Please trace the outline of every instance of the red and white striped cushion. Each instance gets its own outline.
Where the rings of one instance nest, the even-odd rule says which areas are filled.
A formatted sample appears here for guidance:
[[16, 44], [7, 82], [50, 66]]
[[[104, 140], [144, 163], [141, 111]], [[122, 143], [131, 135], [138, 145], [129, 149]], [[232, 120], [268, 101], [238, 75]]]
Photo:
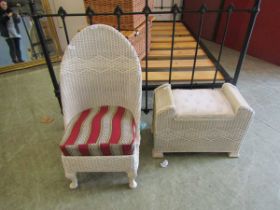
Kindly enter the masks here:
[[60, 146], [62, 153], [66, 156], [94, 156], [127, 155], [131, 155], [134, 149], [135, 131], [135, 122], [131, 112], [123, 107], [107, 106], [103, 106], [101, 107], [92, 108], [84, 111], [73, 118], [67, 127]]

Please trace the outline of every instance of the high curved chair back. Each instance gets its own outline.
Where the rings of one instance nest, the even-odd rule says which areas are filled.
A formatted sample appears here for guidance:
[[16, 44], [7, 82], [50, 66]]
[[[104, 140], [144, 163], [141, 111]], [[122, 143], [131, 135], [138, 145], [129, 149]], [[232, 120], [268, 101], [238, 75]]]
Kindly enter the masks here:
[[136, 51], [130, 43], [122, 34], [112, 27], [100, 24], [96, 24], [85, 28], [72, 39], [64, 54], [61, 65], [61, 93], [64, 116], [65, 127], [75, 115], [88, 108], [92, 107], [105, 105], [114, 106], [121, 106], [131, 111], [134, 117], [137, 127], [139, 127], [141, 108], [141, 87], [142, 89], [141, 66]]

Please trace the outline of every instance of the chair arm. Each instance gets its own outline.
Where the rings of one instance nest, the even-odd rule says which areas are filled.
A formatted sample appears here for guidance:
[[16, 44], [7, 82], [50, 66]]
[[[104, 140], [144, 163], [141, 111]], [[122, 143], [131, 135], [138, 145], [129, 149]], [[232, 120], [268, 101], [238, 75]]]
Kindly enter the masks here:
[[164, 84], [154, 90], [154, 113], [155, 111], [157, 115], [163, 112], [168, 111], [173, 111], [175, 114], [175, 105], [170, 84]]
[[224, 85], [223, 83], [222, 89], [224, 94], [230, 103], [235, 113], [238, 113], [239, 110], [244, 109], [250, 112], [254, 113], [253, 109], [252, 109], [243, 97], [237, 88], [237, 87], [229, 83], [225, 83]]

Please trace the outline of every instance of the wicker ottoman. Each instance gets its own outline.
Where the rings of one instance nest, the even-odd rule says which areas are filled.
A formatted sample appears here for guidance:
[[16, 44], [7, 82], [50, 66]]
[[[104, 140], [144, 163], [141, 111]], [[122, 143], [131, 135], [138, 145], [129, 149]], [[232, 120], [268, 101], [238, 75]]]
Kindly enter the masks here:
[[230, 157], [238, 157], [241, 142], [249, 126], [254, 114], [253, 109], [249, 106], [236, 87], [226, 82], [221, 89], [198, 89], [186, 90], [178, 89], [172, 90], [169, 84], [162, 85], [155, 90], [154, 101], [153, 129], [154, 141], [153, 157], [163, 157], [163, 153], [174, 152], [223, 152], [228, 153]]

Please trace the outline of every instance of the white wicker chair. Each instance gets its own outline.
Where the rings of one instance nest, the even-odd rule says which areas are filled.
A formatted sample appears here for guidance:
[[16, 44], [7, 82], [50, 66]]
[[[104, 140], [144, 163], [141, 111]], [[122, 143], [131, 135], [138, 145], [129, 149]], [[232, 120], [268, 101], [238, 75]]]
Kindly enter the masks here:
[[230, 157], [238, 157], [241, 142], [247, 130], [252, 118], [254, 112], [241, 95], [237, 88], [229, 83], [225, 83], [221, 89], [172, 90], [169, 84], [161, 86], [155, 90], [154, 107], [153, 128], [154, 142], [153, 157], [163, 157], [163, 153], [174, 152], [228, 152]]
[[135, 127], [134, 149], [133, 154], [127, 155], [91, 156], [81, 156], [81, 154], [68, 156], [63, 155], [61, 156], [66, 178], [71, 179], [70, 189], [78, 187], [77, 172], [126, 172], [128, 175], [130, 188], [134, 188], [138, 185], [135, 180], [137, 173], [139, 158], [140, 130], [141, 98], [141, 91], [142, 83], [140, 62], [134, 48], [124, 36], [112, 27], [100, 24], [96, 24], [85, 28], [72, 39], [64, 54], [61, 65], [61, 93], [64, 117], [64, 123], [66, 131], [72, 119], [80, 113], [87, 109], [94, 107], [109, 106], [120, 106], [130, 111], [134, 119]]

